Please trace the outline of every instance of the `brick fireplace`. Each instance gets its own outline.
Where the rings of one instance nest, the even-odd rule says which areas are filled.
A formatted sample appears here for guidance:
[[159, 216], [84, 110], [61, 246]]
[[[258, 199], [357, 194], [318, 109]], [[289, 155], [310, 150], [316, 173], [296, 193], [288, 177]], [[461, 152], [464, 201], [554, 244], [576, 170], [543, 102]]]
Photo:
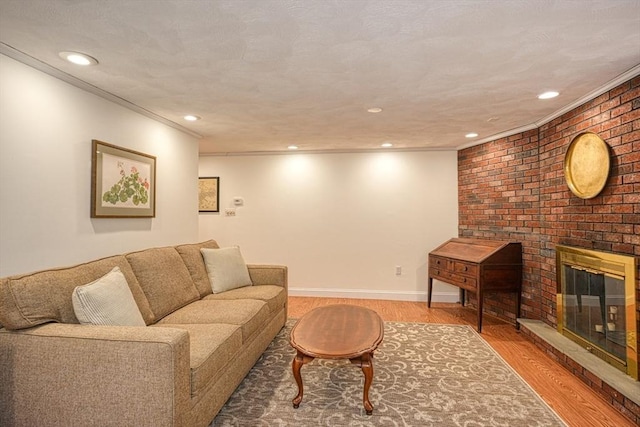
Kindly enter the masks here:
[[[557, 328], [557, 279], [555, 246], [560, 245], [640, 257], [640, 75], [629, 80], [539, 127], [459, 151], [458, 157], [459, 217], [459, 236], [465, 237], [491, 238], [523, 242], [523, 283], [521, 317], [541, 321], [553, 329]], [[566, 184], [563, 171], [564, 156], [571, 141], [578, 133], [587, 131], [597, 133], [610, 147], [611, 169], [605, 189], [593, 199], [582, 199], [572, 194]], [[487, 295], [484, 303], [485, 312], [515, 323], [514, 297], [507, 295]], [[640, 406], [602, 391], [602, 385], [585, 375], [583, 380], [635, 422], [640, 423]], [[636, 307], [640, 307], [640, 273], [636, 272], [635, 295]], [[635, 309], [636, 330], [640, 322], [640, 308]]]

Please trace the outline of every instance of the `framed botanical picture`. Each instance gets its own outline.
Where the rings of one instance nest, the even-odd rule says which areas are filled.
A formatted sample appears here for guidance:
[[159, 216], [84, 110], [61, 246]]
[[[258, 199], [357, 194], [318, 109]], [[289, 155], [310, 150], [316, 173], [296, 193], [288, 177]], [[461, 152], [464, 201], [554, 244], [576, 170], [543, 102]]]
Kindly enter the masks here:
[[156, 157], [96, 140], [92, 140], [91, 210], [91, 218], [148, 218], [155, 217], [156, 163]]
[[199, 191], [199, 212], [219, 212], [219, 184], [220, 182], [219, 177], [200, 177], [198, 185]]

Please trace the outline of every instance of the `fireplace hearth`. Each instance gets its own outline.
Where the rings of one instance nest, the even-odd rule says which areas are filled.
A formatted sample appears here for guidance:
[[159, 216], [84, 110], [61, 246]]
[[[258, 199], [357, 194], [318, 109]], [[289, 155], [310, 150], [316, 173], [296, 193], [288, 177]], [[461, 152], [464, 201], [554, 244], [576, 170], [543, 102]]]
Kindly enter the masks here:
[[557, 301], [558, 331], [590, 352], [638, 381], [638, 359], [635, 284], [636, 261], [634, 257], [565, 246], [556, 246], [558, 285]]

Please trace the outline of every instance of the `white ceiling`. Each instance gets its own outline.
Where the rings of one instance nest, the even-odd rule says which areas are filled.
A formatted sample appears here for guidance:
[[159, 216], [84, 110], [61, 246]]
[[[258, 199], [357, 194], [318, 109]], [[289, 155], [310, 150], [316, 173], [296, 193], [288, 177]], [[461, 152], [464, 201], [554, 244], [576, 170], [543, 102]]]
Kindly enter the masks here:
[[[401, 149], [456, 149], [537, 126], [606, 89], [640, 73], [640, 0], [145, 0], [0, 0], [0, 52], [200, 136], [200, 153], [220, 153], [285, 151], [287, 146], [295, 143], [302, 150], [371, 150], [388, 140]], [[82, 51], [100, 60], [98, 66], [78, 67], [64, 62], [57, 53], [66, 50]], [[545, 90], [558, 90], [561, 96], [544, 102], [535, 98]], [[187, 112], [203, 118], [192, 124], [181, 119]], [[464, 134], [474, 131], [480, 135], [474, 140], [465, 139]], [[382, 107], [381, 114], [367, 113], [369, 107]]]

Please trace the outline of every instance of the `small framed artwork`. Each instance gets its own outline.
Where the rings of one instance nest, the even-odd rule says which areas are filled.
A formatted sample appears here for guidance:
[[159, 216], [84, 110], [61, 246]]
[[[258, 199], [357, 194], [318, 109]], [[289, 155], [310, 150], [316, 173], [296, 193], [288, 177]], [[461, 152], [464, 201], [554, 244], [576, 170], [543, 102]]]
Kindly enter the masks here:
[[96, 140], [92, 140], [91, 210], [91, 218], [150, 218], [155, 217], [156, 163], [156, 157]]
[[220, 182], [219, 177], [200, 177], [198, 185], [199, 191], [199, 212], [219, 212], [219, 186]]

